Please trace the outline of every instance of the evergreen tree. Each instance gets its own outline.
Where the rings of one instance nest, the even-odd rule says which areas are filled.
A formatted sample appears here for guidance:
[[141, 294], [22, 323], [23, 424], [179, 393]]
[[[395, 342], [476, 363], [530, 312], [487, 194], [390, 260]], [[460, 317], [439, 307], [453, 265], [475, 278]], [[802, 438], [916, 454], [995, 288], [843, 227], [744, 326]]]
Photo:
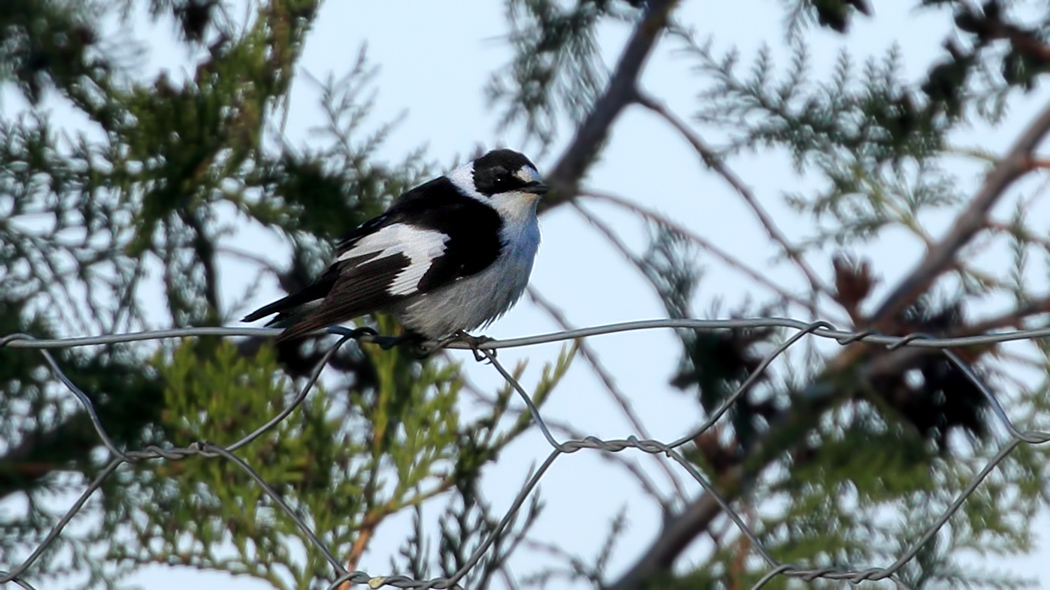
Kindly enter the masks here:
[[[619, 248], [664, 302], [669, 318], [789, 315], [844, 320], [854, 332], [959, 336], [1044, 326], [1050, 298], [1035, 278], [1046, 271], [1045, 227], [1027, 214], [1039, 194], [1019, 195], [1018, 183], [1048, 167], [1035, 153], [1050, 128], [1050, 111], [1034, 116], [1003, 156], [960, 150], [952, 142], [968, 124], [999, 124], [1009, 108], [1028, 104], [1050, 64], [1049, 16], [1022, 3], [918, 0], [914, 7], [941, 15], [954, 31], [920, 80], [905, 79], [899, 50], [862, 63], [844, 51], [831, 72], [814, 72], [808, 51], [811, 36], [828, 30], [849, 39], [851, 24], [878, 17], [866, 1], [788, 0], [768, 5], [783, 12], [786, 56], [762, 50], [747, 67], [737, 52], [716, 52], [702, 24], [680, 21], [683, 3], [670, 0], [505, 0], [514, 60], [494, 74], [486, 91], [505, 126], [521, 130], [535, 147], [560, 151], [546, 178], [555, 189], [544, 209], [574, 205]], [[174, 22], [197, 64], [188, 80], [138, 79], [125, 69], [134, 41], [101, 44], [104, 18], [136, 7], [39, 0], [9, 0], [0, 7], [0, 79], [31, 101], [62, 100], [89, 120], [92, 131], [70, 137], [42, 109], [0, 127], [0, 334], [26, 333], [39, 338], [226, 323], [236, 318], [217, 290], [225, 210], [265, 227], [293, 246], [287, 270], [269, 269], [289, 291], [304, 284], [331, 254], [325, 247], [350, 223], [381, 212], [389, 198], [436, 170], [414, 152], [398, 163], [379, 163], [376, 153], [390, 127], [368, 119], [372, 69], [365, 58], [323, 93], [331, 133], [308, 152], [285, 147], [275, 126], [318, 5], [301, 0], [262, 0], [245, 23], [213, 0], [151, 0], [151, 15]], [[953, 516], [894, 575], [912, 588], [1023, 586], [1024, 580], [969, 565], [972, 553], [1015, 555], [1032, 549], [1030, 525], [1050, 482], [1041, 447], [1005, 443], [994, 407], [967, 366], [1027, 429], [1047, 422], [1046, 389], [1007, 378], [1022, 363], [1046, 373], [1047, 348], [1036, 342], [1026, 358], [992, 345], [954, 349], [954, 359], [932, 349], [843, 342], [842, 348], [793, 348], [795, 369], [787, 375], [760, 373], [764, 357], [794, 334], [776, 329], [682, 330], [680, 369], [669, 378], [713, 417], [730, 400], [729, 415], [682, 447], [687, 459], [755, 532], [759, 547], [732, 525], [710, 491], [662, 503], [663, 528], [626, 572], [608, 576], [610, 547], [624, 529], [620, 518], [596, 561], [575, 556], [576, 547], [553, 548], [568, 561], [569, 578], [602, 588], [748, 588], [772, 570], [758, 550], [783, 563], [840, 571], [892, 562], [913, 547], [1001, 450], [1010, 451]], [[469, 421], [458, 414], [467, 386], [456, 363], [349, 344], [330, 357], [323, 386], [285, 419], [237, 452], [352, 570], [380, 522], [404, 510], [416, 511], [416, 525], [394, 570], [418, 579], [452, 575], [495, 530], [500, 517], [477, 491], [481, 468], [529, 426], [528, 416], [508, 413], [512, 387], [490, 394], [487, 414]], [[281, 587], [326, 587], [334, 577], [322, 554], [289, 550], [302, 534], [235, 462], [194, 457], [179, 461], [136, 462], [106, 478], [87, 509], [98, 525], [63, 533], [22, 578], [39, 584], [69, 572], [88, 575], [85, 586], [107, 586], [143, 564], [164, 563], [248, 574]], [[90, 397], [109, 436], [123, 450], [237, 440], [289, 405], [327, 350], [328, 340], [274, 349], [261, 337], [236, 342], [204, 339], [56, 350], [57, 365]], [[695, 232], [629, 199], [589, 189], [586, 175], [609, 142], [620, 113], [638, 105], [685, 137], [705, 170], [753, 213], [782, 263], [797, 271], [809, 288], [787, 291]], [[56, 521], [44, 499], [55, 491], [79, 490], [106, 467], [85, 408], [73, 405], [38, 351], [2, 349], [4, 400], [0, 407], [0, 497], [25, 499], [25, 511], [3, 516], [0, 556], [27, 555]], [[660, 44], [680, 50], [695, 68], [696, 106], [688, 118], [672, 111], [640, 82], [649, 57]], [[732, 168], [742, 154], [778, 157], [785, 152], [815, 189], [757, 196]], [[878, 269], [853, 252], [903, 230], [928, 246], [920, 264], [876, 296]], [[775, 295], [700, 314], [703, 263], [726, 264]], [[580, 203], [599, 198], [624, 207], [652, 226], [649, 250], [635, 253]], [[535, 500], [490, 548], [470, 578], [470, 586], [488, 587], [540, 513]], [[531, 389], [539, 403], [551, 393], [577, 350], [601, 373], [600, 359], [582, 343], [568, 348]], [[765, 209], [777, 199], [813, 222], [806, 238], [791, 241]], [[139, 297], [151, 268], [161, 269], [167, 318], [148, 318]], [[600, 59], [599, 29], [626, 22], [630, 31], [612, 65]], [[961, 153], [985, 167], [981, 185], [973, 190], [949, 160]], [[1014, 257], [1010, 268], [983, 267], [979, 255], [991, 245], [1006, 246]], [[439, 496], [446, 505], [439, 531], [427, 531], [420, 515]], [[711, 551], [683, 569], [681, 554], [697, 539], [708, 538]], [[941, 238], [924, 227], [933, 211], [954, 220]], [[767, 589], [809, 584], [789, 571], [767, 582]], [[1011, 304], [983, 317], [976, 308], [994, 294]], [[567, 570], [555, 567], [525, 581], [546, 584]], [[387, 334], [395, 327], [383, 317], [367, 320]]]
[[[294, 68], [318, 8], [314, 1], [261, 2], [247, 22], [238, 22], [222, 3], [196, 0], [156, 1], [147, 6], [155, 19], [174, 22], [197, 67], [186, 80], [135, 78], [125, 56], [143, 49], [134, 37], [103, 43], [104, 20], [142, 7], [55, 1], [20, 0], [0, 6], [0, 78], [40, 108], [19, 119], [5, 118], [0, 131], [0, 199], [2, 203], [0, 332], [40, 338], [233, 323], [244, 313], [236, 296], [218, 292], [221, 257], [235, 255], [222, 243], [230, 218], [261, 225], [292, 245], [293, 257], [286, 270], [268, 268], [288, 290], [303, 287], [331, 255], [327, 248], [343, 231], [383, 211], [389, 200], [432, 172], [416, 152], [391, 165], [374, 157], [391, 125], [371, 123], [369, 92], [374, 70], [363, 53], [350, 71], [324, 88], [322, 105], [329, 117], [328, 139], [307, 152], [284, 149], [272, 122], [281, 117]], [[343, 346], [327, 362], [322, 386], [304, 401], [295, 397], [331, 346], [322, 341], [273, 349], [266, 339], [200, 339], [55, 351], [56, 363], [87, 396], [113, 443], [123, 451], [185, 447], [200, 440], [230, 445], [300, 400], [292, 415], [236, 451], [351, 570], [382, 522], [431, 498], [453, 494], [448, 514], [481, 531], [494, 517], [474, 490], [480, 469], [529, 426], [527, 418], [501, 420], [513, 390], [504, 387], [489, 412], [467, 419], [459, 414], [462, 387], [458, 364], [436, 359], [419, 362], [410, 351]], [[281, 588], [326, 587], [336, 576], [322, 553], [304, 543], [301, 531], [235, 463], [192, 457], [182, 461], [142, 461], [123, 466], [104, 481], [80, 515], [96, 519], [86, 530], [66, 529], [21, 579], [46, 587], [66, 574], [78, 574], [86, 587], [110, 586], [146, 563], [180, 565], [254, 576]], [[25, 499], [25, 511], [4, 514], [0, 551], [7, 571], [40, 545], [58, 517], [48, 498], [57, 492], [81, 492], [109, 463], [86, 408], [73, 404], [38, 351], [4, 349], [0, 497]], [[75, 136], [55, 126], [43, 100], [63, 101], [89, 120], [88, 128]], [[150, 272], [159, 272], [166, 318], [142, 300]], [[550, 367], [540, 387], [552, 388], [569, 364], [569, 348], [560, 363]], [[528, 526], [531, 514], [507, 535], [508, 542]], [[501, 558], [497, 550], [484, 562], [495, 571]], [[390, 334], [392, 322], [380, 317], [374, 326]]]

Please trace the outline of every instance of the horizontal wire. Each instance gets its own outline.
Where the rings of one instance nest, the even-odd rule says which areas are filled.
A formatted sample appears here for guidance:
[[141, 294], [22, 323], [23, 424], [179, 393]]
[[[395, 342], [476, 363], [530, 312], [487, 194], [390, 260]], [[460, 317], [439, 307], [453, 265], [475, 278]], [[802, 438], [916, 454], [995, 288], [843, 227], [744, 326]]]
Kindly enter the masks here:
[[[480, 360], [487, 360], [524, 401], [533, 420], [552, 449], [546, 460], [530, 475], [496, 528], [475, 550], [461, 568], [448, 578], [417, 580], [404, 576], [374, 576], [362, 571], [348, 572], [309, 526], [250, 465], [234, 453], [285, 419], [305, 400], [335, 352], [350, 339], [389, 346], [395, 339], [336, 326], [326, 330], [342, 337], [324, 353], [291, 403], [249, 434], [226, 446], [201, 441], [185, 447], [148, 446], [139, 450], [121, 451], [105, 430], [88, 396], [66, 375], [48, 350], [75, 347], [201, 336], [244, 337], [275, 337], [282, 329], [235, 327], [186, 328], [73, 338], [37, 339], [23, 333], [0, 337], [0, 347], [40, 350], [55, 377], [72, 392], [89, 416], [103, 446], [113, 455], [109, 462], [27, 558], [11, 571], [0, 570], [0, 584], [11, 582], [30, 590], [35, 590], [22, 576], [62, 532], [104, 482], [125, 463], [159, 459], [179, 461], [192, 456], [227, 459], [247, 474], [325, 557], [338, 575], [329, 588], [333, 590], [345, 583], [412, 589], [456, 587], [513, 522], [524, 503], [557, 458], [589, 448], [612, 453], [632, 449], [652, 454], [663, 454], [680, 465], [710, 494], [771, 569], [751, 588], [758, 590], [780, 575], [809, 580], [820, 578], [854, 583], [890, 579], [900, 587], [907, 587], [896, 575], [947, 522], [988, 475], [1021, 443], [1040, 444], [1050, 441], [1050, 433], [1020, 430], [1009, 418], [998, 399], [966, 362], [949, 348], [1050, 337], [1050, 328], [991, 333], [960, 337], [939, 338], [920, 333], [898, 336], [841, 330], [824, 321], [806, 322], [785, 317], [723, 320], [669, 319], [627, 322], [510, 339], [480, 341], [471, 339], [439, 343], [446, 348], [473, 349]], [[806, 335], [833, 339], [843, 346], [859, 342], [882, 345], [890, 349], [909, 347], [939, 349], [986, 397], [996, 418], [1003, 423], [1012, 440], [1000, 449], [944, 512], [908, 550], [887, 567], [850, 570], [805, 567], [778, 562], [730, 503], [678, 449], [713, 426], [765, 372], [771, 363]], [[692, 433], [669, 444], [635, 437], [605, 440], [593, 437], [559, 442], [552, 434], [528, 392], [496, 358], [496, 349], [522, 347], [603, 335], [661, 328], [707, 330], [781, 328], [798, 330], [769, 353], [741, 385]]]
[[[688, 319], [666, 319], [631, 321], [502, 340], [485, 340], [483, 347], [490, 350], [522, 347], [625, 332], [665, 328], [707, 330], [782, 328], [806, 331], [814, 336], [836, 340], [843, 344], [858, 342], [888, 346], [905, 346], [923, 348], [949, 348], [1046, 338], [1050, 337], [1050, 327], [1044, 328], [998, 332], [956, 337], [929, 337], [922, 335], [891, 336], [871, 331], [855, 332], [836, 328], [828, 322], [810, 322], [787, 318], [753, 318], [712, 320]], [[275, 337], [284, 330], [277, 328], [223, 327], [196, 327], [158, 330], [86, 337], [40, 339], [24, 334], [13, 334], [0, 338], [0, 347], [39, 349], [64, 348], [200, 336], [249, 337]], [[360, 342], [386, 344], [392, 342], [393, 337], [365, 334], [354, 337]], [[469, 350], [477, 347], [471, 341], [451, 341], [444, 348]], [[338, 326], [325, 329], [330, 334], [347, 335], [354, 331]]]

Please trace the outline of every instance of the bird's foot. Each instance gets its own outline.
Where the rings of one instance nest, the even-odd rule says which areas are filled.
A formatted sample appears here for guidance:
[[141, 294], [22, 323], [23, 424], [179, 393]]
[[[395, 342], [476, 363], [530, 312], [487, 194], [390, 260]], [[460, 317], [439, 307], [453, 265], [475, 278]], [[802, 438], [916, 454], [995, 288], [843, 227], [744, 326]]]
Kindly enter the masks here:
[[376, 344], [383, 350], [389, 350], [397, 346], [403, 346], [409, 349], [410, 354], [418, 358], [424, 358], [432, 352], [424, 338], [412, 332], [407, 332], [399, 336], [380, 335], [376, 330], [370, 327], [360, 327], [351, 329], [339, 325], [330, 327], [326, 330], [330, 333], [358, 340], [367, 339], [366, 341]]
[[384, 350], [389, 350], [398, 346], [405, 347], [409, 353], [417, 358], [422, 359], [437, 351], [457, 342], [463, 342], [470, 348], [478, 362], [484, 361], [490, 356], [495, 356], [495, 349], [485, 349], [484, 344], [493, 340], [487, 336], [474, 336], [461, 329], [448, 337], [438, 341], [432, 341], [414, 332], [406, 332], [399, 336], [386, 336], [380, 335], [374, 329], [367, 327], [348, 329], [341, 326], [334, 326], [327, 329], [331, 333], [346, 336], [356, 339], [367, 338]]
[[468, 345], [474, 355], [477, 362], [483, 361], [490, 357], [496, 357], [496, 349], [486, 349], [483, 345], [494, 340], [487, 336], [475, 336], [470, 334], [463, 330], [459, 330], [451, 336], [445, 339], [441, 343], [442, 348], [454, 342], [462, 342]]

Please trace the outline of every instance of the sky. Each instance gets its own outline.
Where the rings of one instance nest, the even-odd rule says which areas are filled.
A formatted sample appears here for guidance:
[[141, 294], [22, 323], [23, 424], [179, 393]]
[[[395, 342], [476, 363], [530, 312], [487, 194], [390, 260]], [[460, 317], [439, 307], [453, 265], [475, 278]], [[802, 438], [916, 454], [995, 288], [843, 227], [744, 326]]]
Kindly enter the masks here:
[[[366, 41], [371, 63], [379, 65], [374, 123], [407, 116], [380, 152], [392, 161], [423, 145], [429, 157], [448, 165], [472, 152], [477, 144], [522, 148], [519, 133], [497, 133], [498, 114], [488, 107], [482, 90], [492, 72], [510, 60], [510, 49], [499, 37], [507, 32], [501, 2], [475, 0], [453, 3], [389, 1], [385, 2], [326, 2], [309, 37], [291, 95], [285, 132], [293, 145], [309, 145], [310, 128], [324, 123], [308, 75], [321, 79], [347, 71]], [[587, 179], [587, 186], [626, 197], [663, 213], [767, 272], [767, 276], [790, 290], [803, 287], [795, 268], [771, 260], [774, 251], [738, 198], [718, 178], [703, 169], [691, 148], [665, 123], [638, 107], [628, 109], [617, 123], [609, 146]], [[570, 209], [564, 206], [542, 217], [543, 240], [531, 284], [579, 327], [661, 317], [666, 313], [649, 287], [608, 243]], [[609, 576], [624, 570], [652, 539], [660, 522], [657, 508], [640, 494], [636, 484], [591, 451], [560, 458], [539, 486], [548, 508], [533, 534], [586, 556], [594, 555], [605, 536], [611, 515], [628, 508], [628, 533], [616, 549]], [[671, 331], [652, 331], [594, 338], [591, 342], [653, 437], [672, 441], [699, 424], [700, 415], [694, 399], [666, 384], [678, 363], [678, 346]], [[842, 46], [859, 56], [881, 55], [895, 42], [906, 56], [909, 78], [918, 78], [941, 53], [947, 17], [907, 11], [914, 2], [878, 3], [876, 20], [856, 19], [848, 38], [817, 31], [809, 36], [816, 76], [828, 73]], [[735, 44], [742, 52], [744, 66], [763, 43], [772, 46], [777, 64], [787, 64], [779, 4], [765, 0], [739, 0], [733, 3], [687, 2], [678, 13], [681, 22], [694, 25], [700, 37], [715, 32], [714, 48], [720, 52]], [[633, 432], [584, 363], [579, 360], [542, 413], [602, 439], [625, 437]], [[646, 69], [641, 85], [685, 119], [696, 109], [697, 84], [689, 61], [673, 42], [663, 42]], [[484, 492], [498, 510], [510, 504], [532, 466], [549, 454], [549, 447], [535, 430], [514, 444], [486, 472]], [[806, 188], [787, 160], [762, 153], [733, 161], [733, 168], [766, 203], [773, 203], [781, 192]], [[148, 567], [128, 579], [150, 590], [221, 587], [230, 590], [258, 590], [267, 586], [252, 580], [177, 568]], [[922, 244], [901, 232], [864, 250], [882, 277], [882, 289], [907, 272], [923, 253]], [[526, 301], [485, 332], [501, 339], [557, 330], [548, 314]], [[1001, 152], [1048, 94], [1037, 92], [1013, 113], [1007, 124], [991, 133], [978, 127], [960, 141]], [[143, 71], [170, 68], [177, 78], [186, 54], [164, 45], [171, 23], [152, 26], [136, 17], [131, 34], [155, 40]], [[407, 516], [384, 523], [360, 566], [372, 574], [388, 574], [389, 558], [404, 539]], [[700, 296], [707, 302], [716, 294], [729, 306], [759, 292], [738, 274], [708, 265]], [[607, 206], [591, 205], [635, 251], [644, 251], [647, 233], [632, 217]], [[536, 381], [540, 368], [559, 354], [559, 345], [544, 345], [499, 353], [506, 367], [527, 358], [531, 366], [523, 382], [527, 388]], [[247, 229], [233, 243], [270, 253], [279, 266], [287, 261], [287, 250], [269, 235]], [[230, 259], [222, 266], [223, 292], [232, 302], [253, 277], [249, 269]], [[1043, 544], [1030, 556], [990, 564], [1034, 577], [1050, 556], [1050, 545]], [[629, 29], [618, 25], [604, 28], [599, 38], [606, 64], [613, 65]], [[789, 236], [800, 236], [808, 227], [787, 210], [770, 204], [770, 212]], [[491, 367], [470, 367], [471, 380], [491, 390], [502, 383]], [[551, 165], [569, 137], [564, 133], [549, 154], [533, 157], [541, 172]], [[271, 280], [244, 307], [265, 303], [280, 294]], [[534, 568], [526, 551], [513, 564], [522, 575]], [[928, 219], [929, 232], [940, 236], [948, 217]], [[667, 485], [666, 478], [648, 462], [651, 474]], [[683, 477], [685, 487], [696, 494], [700, 487]], [[1045, 531], [1050, 522], [1044, 513], [1037, 523]], [[5, 106], [12, 110], [17, 102], [8, 96]], [[697, 306], [698, 316], [710, 310]]]

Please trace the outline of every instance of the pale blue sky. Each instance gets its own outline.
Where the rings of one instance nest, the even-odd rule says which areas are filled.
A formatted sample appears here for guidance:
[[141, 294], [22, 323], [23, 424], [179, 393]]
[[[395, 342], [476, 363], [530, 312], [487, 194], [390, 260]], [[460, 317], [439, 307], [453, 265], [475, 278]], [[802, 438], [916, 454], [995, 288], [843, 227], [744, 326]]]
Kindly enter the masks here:
[[[327, 2], [308, 41], [293, 93], [285, 131], [295, 145], [312, 141], [305, 130], [322, 122], [315, 87], [304, 79], [304, 71], [320, 78], [344, 72], [357, 56], [359, 45], [367, 40], [371, 62], [380, 65], [375, 122], [393, 119], [405, 110], [409, 114], [382, 151], [393, 161], [422, 144], [430, 157], [444, 163], [471, 152], [476, 144], [517, 146], [518, 134], [496, 135], [497, 114], [487, 109], [482, 90], [491, 73], [510, 58], [509, 48], [497, 38], [506, 31], [501, 2], [392, 2]], [[588, 179], [589, 187], [622, 195], [663, 212], [761, 269], [786, 288], [802, 287], [794, 267], [769, 263], [775, 252], [739, 200], [721, 180], [702, 169], [690, 147], [664, 123], [642, 109], [632, 108], [617, 122], [610, 145]], [[606, 241], [566, 207], [542, 218], [543, 241], [531, 283], [579, 326], [662, 316], [663, 310], [655, 296]], [[627, 505], [630, 528], [616, 550], [610, 575], [623, 571], [652, 539], [659, 523], [657, 508], [640, 494], [634, 482], [590, 451], [559, 459], [539, 487], [549, 507], [534, 533], [581, 555], [593, 555], [604, 538], [611, 515]], [[655, 439], [673, 440], [696, 425], [700, 414], [692, 397], [666, 385], [678, 361], [673, 334], [653, 331], [591, 340]], [[857, 19], [848, 39], [822, 31], [810, 35], [815, 75], [826, 74], [845, 41], [857, 57], [882, 54], [893, 42], [901, 45], [911, 77], [917, 78], [940, 52], [948, 20], [944, 15], [912, 13], [899, 7], [907, 3], [879, 3], [876, 20]], [[763, 42], [782, 48], [782, 10], [771, 0], [742, 0], [732, 3], [688, 2], [678, 14], [681, 22], [693, 25], [701, 36], [714, 32], [716, 49], [739, 46], [745, 64]], [[585, 365], [579, 360], [543, 413], [604, 439], [633, 434]], [[732, 163], [735, 170], [754, 189], [789, 235], [800, 235], [808, 226], [795, 223], [790, 212], [771, 204], [782, 191], [806, 188], [786, 160], [764, 153]], [[674, 42], [664, 42], [647, 69], [642, 85], [685, 118], [695, 109], [697, 81]], [[486, 473], [485, 493], [498, 509], [509, 505], [531, 466], [550, 451], [537, 432], [513, 444]], [[149, 590], [176, 590], [190, 586], [248, 590], [265, 588], [263, 583], [211, 573], [152, 566], [132, 578]], [[887, 287], [922, 255], [921, 244], [903, 234], [867, 249]], [[487, 332], [495, 338], [517, 336], [557, 329], [544, 313], [525, 301]], [[376, 575], [388, 573], [388, 558], [404, 539], [407, 516], [384, 523], [360, 567]], [[752, 286], [736, 273], [711, 264], [701, 291], [704, 301], [694, 311], [704, 313], [713, 294], [729, 304], [745, 297]], [[1003, 128], [957, 139], [1000, 152], [1048, 95], [1044, 91], [1026, 99]], [[635, 220], [613, 209], [593, 205], [627, 242], [642, 251], [646, 234]], [[534, 383], [538, 369], [557, 355], [558, 346], [500, 352], [508, 367], [521, 357], [531, 360], [525, 386]], [[286, 262], [282, 247], [260, 232], [246, 231], [237, 240], [257, 251], [272, 251], [278, 265]], [[172, 68], [174, 78], [185, 56], [160, 44], [142, 70], [148, 74], [159, 66]], [[1031, 557], [988, 564], [1036, 576], [1050, 553], [1044, 548]], [[607, 65], [613, 64], [628, 30], [623, 25], [604, 28], [601, 38]], [[223, 268], [224, 293], [231, 299], [239, 297], [250, 276], [232, 262]], [[484, 387], [497, 387], [500, 378], [491, 368], [472, 367], [469, 374]], [[530, 573], [536, 558], [525, 551], [513, 562], [518, 575]], [[278, 294], [275, 284], [268, 282], [249, 304], [263, 303]], [[548, 167], [567, 137], [547, 157], [536, 159], [541, 171]], [[136, 37], [162, 39], [137, 21]], [[938, 236], [946, 219], [932, 218], [930, 231]], [[826, 273], [827, 256], [812, 260]], [[687, 489], [697, 493], [699, 486], [682, 477]], [[662, 473], [650, 468], [656, 481], [667, 483]]]

